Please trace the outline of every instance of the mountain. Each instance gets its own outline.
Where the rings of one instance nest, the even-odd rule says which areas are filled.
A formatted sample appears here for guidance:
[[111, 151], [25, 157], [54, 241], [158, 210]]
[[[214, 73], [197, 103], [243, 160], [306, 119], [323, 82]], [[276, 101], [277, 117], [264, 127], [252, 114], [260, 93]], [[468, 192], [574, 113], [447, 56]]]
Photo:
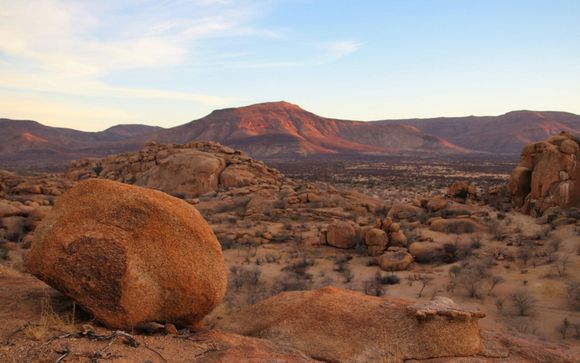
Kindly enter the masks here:
[[183, 143], [193, 140], [211, 140], [242, 149], [255, 157], [264, 159], [319, 155], [339, 155], [413, 153], [447, 154], [468, 152], [468, 149], [461, 148], [439, 138], [425, 134], [415, 127], [407, 125], [384, 125], [366, 122], [341, 120], [325, 118], [304, 110], [298, 106], [287, 102], [271, 102], [242, 107], [217, 110], [205, 117], [174, 128], [163, 130], [153, 135], [153, 139], [160, 142], [172, 142]]
[[0, 165], [11, 167], [44, 167], [48, 169], [61, 167], [71, 160], [86, 156], [101, 156], [138, 149], [142, 144], [140, 141], [132, 140], [145, 134], [150, 134], [162, 128], [142, 125], [119, 125], [100, 132], [86, 132], [70, 129], [45, 126], [35, 121], [21, 120], [0, 119]]
[[518, 155], [525, 144], [538, 141], [562, 131], [580, 135], [580, 116], [562, 112], [515, 111], [500, 116], [440, 118], [364, 122], [333, 119], [319, 116], [288, 102], [271, 102], [242, 107], [217, 110], [200, 119], [170, 129], [141, 125], [118, 125], [100, 132], [87, 132], [46, 126], [34, 121], [20, 121], [0, 119], [0, 166], [5, 168], [62, 169], [71, 160], [89, 156], [100, 156], [138, 150], [148, 141], [168, 143], [186, 143], [192, 141], [214, 141], [244, 150], [257, 159], [292, 159], [300, 157], [332, 156], [338, 158], [366, 155], [409, 155], [420, 157], [480, 155]]
[[124, 125], [119, 125], [113, 126], [101, 132], [97, 133], [101, 137], [106, 139], [109, 141], [122, 141], [128, 139], [134, 138], [139, 136], [148, 135], [157, 131], [163, 130], [163, 127], [145, 125], [135, 124], [128, 124]]
[[519, 154], [526, 144], [536, 142], [563, 131], [567, 131], [573, 134], [580, 134], [580, 116], [570, 113], [558, 112], [513, 111], [500, 116], [488, 116], [480, 117], [472, 116], [466, 117], [377, 121], [378, 125], [405, 125], [415, 127], [424, 133], [434, 135], [461, 147], [481, 152], [511, 154]]

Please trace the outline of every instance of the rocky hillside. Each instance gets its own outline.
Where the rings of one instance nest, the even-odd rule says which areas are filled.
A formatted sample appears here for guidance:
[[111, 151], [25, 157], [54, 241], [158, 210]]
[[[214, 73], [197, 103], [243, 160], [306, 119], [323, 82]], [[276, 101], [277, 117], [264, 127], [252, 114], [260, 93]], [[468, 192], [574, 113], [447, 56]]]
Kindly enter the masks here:
[[580, 134], [580, 116], [571, 113], [557, 112], [513, 111], [500, 116], [435, 118], [431, 119], [397, 120], [379, 121], [378, 124], [387, 125], [405, 125], [415, 127], [424, 133], [439, 137], [461, 147], [476, 151], [489, 153], [518, 154], [525, 145], [537, 142], [564, 131], [574, 134]]

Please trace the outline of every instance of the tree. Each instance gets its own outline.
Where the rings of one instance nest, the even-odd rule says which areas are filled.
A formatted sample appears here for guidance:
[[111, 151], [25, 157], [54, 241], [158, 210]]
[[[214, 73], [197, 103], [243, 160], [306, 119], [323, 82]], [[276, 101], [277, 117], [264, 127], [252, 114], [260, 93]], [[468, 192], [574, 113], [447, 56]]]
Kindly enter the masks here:
[[428, 275], [420, 274], [419, 276], [418, 274], [418, 279], [421, 283], [421, 288], [419, 292], [418, 293], [418, 298], [421, 298], [424, 290], [431, 282], [434, 278], [433, 277]]
[[495, 300], [495, 304], [497, 309], [500, 314], [503, 313], [504, 304], [505, 300], [502, 298], [498, 298]]
[[505, 280], [500, 276], [492, 276], [491, 279], [491, 283], [490, 288], [488, 291], [488, 296], [490, 296], [492, 292], [493, 289], [499, 284], [504, 282]]
[[524, 264], [526, 267], [529, 261], [532, 256], [532, 251], [530, 247], [528, 246], [524, 246], [520, 248], [518, 252], [518, 256], [522, 261]]
[[566, 339], [568, 330], [570, 327], [570, 320], [569, 322], [568, 318], [564, 318], [561, 324], [558, 328], [558, 332], [561, 334], [562, 338], [562, 339]]
[[559, 276], [562, 277], [566, 275], [566, 271], [568, 266], [570, 262], [570, 256], [568, 255], [562, 255], [558, 260], [556, 264], [556, 268]]
[[466, 289], [469, 297], [474, 298], [478, 297], [483, 277], [482, 272], [476, 268], [471, 267], [463, 269], [459, 276], [458, 281], [459, 285]]

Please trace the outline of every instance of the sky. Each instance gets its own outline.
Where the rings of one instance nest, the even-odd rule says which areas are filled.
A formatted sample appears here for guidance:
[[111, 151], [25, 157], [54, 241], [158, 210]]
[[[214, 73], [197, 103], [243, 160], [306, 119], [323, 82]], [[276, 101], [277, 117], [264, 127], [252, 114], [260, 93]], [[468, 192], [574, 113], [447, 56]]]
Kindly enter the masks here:
[[48, 125], [91, 131], [101, 130], [116, 124], [139, 123], [171, 127], [202, 117], [215, 109], [272, 101], [286, 100], [322, 116], [356, 120], [369, 120], [443, 116], [494, 115], [520, 109], [565, 111], [580, 114], [580, 0], [177, 0], [0, 0], [0, 118], [32, 119]]

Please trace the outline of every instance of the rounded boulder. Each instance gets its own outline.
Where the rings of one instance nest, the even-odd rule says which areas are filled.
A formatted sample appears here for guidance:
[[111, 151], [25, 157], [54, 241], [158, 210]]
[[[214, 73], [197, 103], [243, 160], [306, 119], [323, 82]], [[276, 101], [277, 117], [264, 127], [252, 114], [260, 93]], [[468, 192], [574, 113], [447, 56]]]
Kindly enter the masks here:
[[109, 328], [129, 330], [141, 323], [153, 321], [181, 326], [194, 326], [218, 305], [224, 295], [227, 282], [227, 273], [220, 245], [209, 225], [195, 208], [183, 201], [160, 192], [106, 180], [91, 179], [80, 183], [60, 197], [52, 210], [37, 228], [33, 245], [26, 258], [26, 266], [31, 273], [74, 300]]
[[328, 225], [327, 230], [327, 243], [334, 247], [346, 249], [352, 248], [356, 245], [357, 241], [357, 234], [354, 226], [350, 223], [343, 221], [335, 221]]

